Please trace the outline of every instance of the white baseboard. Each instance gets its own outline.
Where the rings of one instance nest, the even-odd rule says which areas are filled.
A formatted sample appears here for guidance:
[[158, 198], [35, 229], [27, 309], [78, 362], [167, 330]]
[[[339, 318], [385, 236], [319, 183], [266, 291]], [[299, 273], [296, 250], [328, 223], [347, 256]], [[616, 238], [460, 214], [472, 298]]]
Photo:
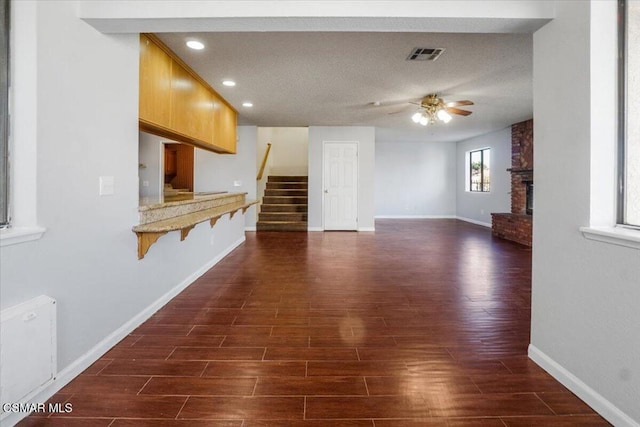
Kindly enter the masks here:
[[[325, 231], [324, 228], [320, 227], [308, 227], [307, 231], [310, 232], [323, 232]], [[375, 231], [375, 227], [362, 227], [357, 230], [359, 232], [365, 231], [366, 232]], [[330, 230], [333, 231], [335, 230]]]
[[454, 219], [457, 217], [454, 215], [377, 215], [374, 219]]
[[491, 223], [487, 223], [464, 217], [456, 216], [456, 219], [471, 223], [482, 226], [486, 227], [491, 228]]
[[[201, 267], [176, 286], [108, 336], [82, 356], [58, 373], [56, 377], [41, 388], [28, 395], [20, 402], [14, 403], [41, 403], [45, 402], [77, 376], [90, 366], [114, 346], [147, 320], [156, 312], [182, 291], [219, 262], [232, 251], [245, 241], [245, 237], [243, 236], [224, 250], [224, 251]], [[16, 424], [22, 419], [29, 415], [28, 413], [12, 413], [2, 419], [2, 426], [12, 426]]]
[[245, 227], [245, 231], [248, 232], [253, 232], [257, 231], [257, 227], [253, 226], [251, 227]]
[[532, 344], [528, 346], [528, 356], [532, 360], [546, 371], [590, 406], [604, 418], [617, 427], [640, 427], [640, 424], [578, 378]]

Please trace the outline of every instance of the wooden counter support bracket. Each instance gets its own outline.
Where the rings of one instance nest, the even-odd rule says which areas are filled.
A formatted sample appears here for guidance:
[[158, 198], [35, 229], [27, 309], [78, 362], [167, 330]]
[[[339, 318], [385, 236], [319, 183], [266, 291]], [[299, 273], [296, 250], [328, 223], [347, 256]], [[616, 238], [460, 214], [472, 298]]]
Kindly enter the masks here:
[[142, 259], [148, 251], [149, 247], [153, 244], [162, 236], [168, 232], [136, 232], [138, 239], [138, 259]]
[[240, 203], [233, 203], [199, 211], [163, 220], [140, 225], [133, 227], [133, 230], [136, 234], [138, 238], [138, 259], [142, 259], [150, 248], [160, 237], [169, 232], [180, 230], [181, 236], [180, 241], [185, 240], [190, 231], [199, 223], [209, 221], [212, 228], [222, 216], [229, 213], [231, 218], [240, 210], [245, 213], [247, 209], [259, 201], [250, 201]]
[[191, 230], [195, 227], [195, 224], [181, 229], [181, 237], [180, 241], [184, 241], [188, 235]]

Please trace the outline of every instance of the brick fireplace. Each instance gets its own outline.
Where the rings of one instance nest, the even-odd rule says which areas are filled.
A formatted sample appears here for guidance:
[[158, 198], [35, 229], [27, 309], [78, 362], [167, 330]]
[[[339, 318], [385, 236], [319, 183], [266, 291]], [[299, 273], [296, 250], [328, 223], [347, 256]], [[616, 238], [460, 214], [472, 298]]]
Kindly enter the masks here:
[[511, 130], [512, 149], [511, 166], [508, 170], [511, 174], [511, 213], [492, 213], [492, 231], [493, 235], [528, 246], [532, 245], [533, 184], [533, 120], [529, 120], [512, 125]]

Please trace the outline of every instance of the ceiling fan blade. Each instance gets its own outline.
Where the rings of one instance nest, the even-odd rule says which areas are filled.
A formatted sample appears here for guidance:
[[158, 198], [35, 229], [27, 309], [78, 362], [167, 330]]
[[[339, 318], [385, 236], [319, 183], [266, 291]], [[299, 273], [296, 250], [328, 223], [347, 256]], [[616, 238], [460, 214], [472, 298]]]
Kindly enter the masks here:
[[446, 107], [445, 110], [450, 113], [464, 116], [468, 116], [469, 115], [473, 113], [470, 111], [460, 109], [453, 107]]
[[462, 100], [458, 101], [446, 102], [445, 105], [447, 107], [455, 107], [469, 105], [474, 105], [474, 103], [472, 101], [468, 100]]

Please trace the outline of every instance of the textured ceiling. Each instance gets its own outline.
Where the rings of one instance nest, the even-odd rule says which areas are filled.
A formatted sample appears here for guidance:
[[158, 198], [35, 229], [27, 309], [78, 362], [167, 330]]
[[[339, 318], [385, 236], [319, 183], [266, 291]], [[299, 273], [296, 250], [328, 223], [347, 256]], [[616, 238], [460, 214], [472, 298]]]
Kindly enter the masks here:
[[[271, 127], [286, 126], [376, 126], [379, 139], [386, 137], [409, 141], [456, 141], [497, 130], [532, 117], [532, 34], [516, 34], [333, 32], [251, 32], [231, 33], [218, 32], [214, 33], [177, 33], [157, 34], [161, 39], [239, 111], [239, 124]], [[452, 123], [425, 127], [413, 123], [410, 118], [416, 108], [409, 101], [418, 101], [428, 93], [437, 93], [446, 100], [471, 99], [476, 105], [467, 108], [474, 113], [468, 117], [454, 116]], [[414, 47], [433, 47], [446, 49], [440, 58], [433, 62], [405, 60]], [[187, 38], [202, 40], [207, 47], [201, 51], [189, 50], [184, 43]], [[237, 81], [237, 86], [229, 89], [220, 83], [227, 78]], [[255, 106], [249, 109], [241, 106], [243, 101], [251, 101]]]

